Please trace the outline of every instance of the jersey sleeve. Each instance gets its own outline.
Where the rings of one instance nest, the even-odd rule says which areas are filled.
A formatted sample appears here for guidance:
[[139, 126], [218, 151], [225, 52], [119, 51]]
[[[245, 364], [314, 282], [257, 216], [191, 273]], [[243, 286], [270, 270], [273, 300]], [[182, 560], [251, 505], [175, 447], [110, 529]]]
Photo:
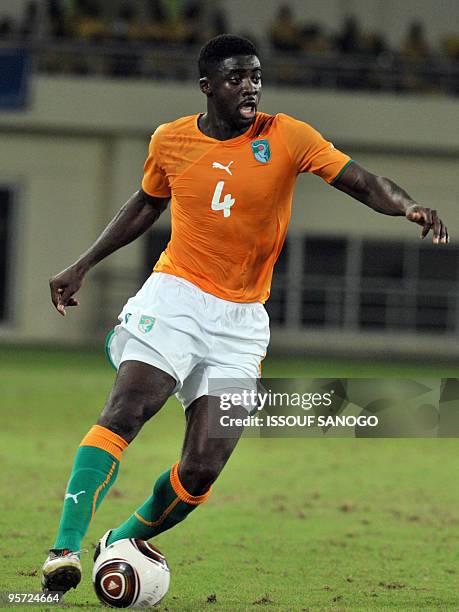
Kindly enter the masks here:
[[283, 114], [278, 114], [280, 128], [284, 141], [297, 173], [309, 172], [318, 175], [328, 183], [332, 183], [340, 176], [347, 165], [352, 162], [350, 157], [337, 149], [316, 130], [308, 124]]
[[144, 165], [144, 173], [142, 181], [142, 189], [148, 194], [154, 197], [159, 197], [163, 198], [170, 197], [171, 193], [170, 187], [164, 170], [162, 166], [162, 162], [160, 153], [161, 147], [161, 139], [162, 125], [152, 135], [149, 146], [148, 155]]

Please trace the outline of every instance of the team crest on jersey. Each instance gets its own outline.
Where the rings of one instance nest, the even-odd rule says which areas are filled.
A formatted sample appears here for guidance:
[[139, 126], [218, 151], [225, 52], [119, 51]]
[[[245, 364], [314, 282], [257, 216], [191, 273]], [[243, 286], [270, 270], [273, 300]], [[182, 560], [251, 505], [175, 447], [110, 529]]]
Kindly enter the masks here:
[[156, 318], [148, 315], [141, 315], [138, 325], [138, 329], [143, 333], [149, 333], [153, 327], [156, 321]]
[[271, 154], [268, 139], [263, 139], [261, 140], [257, 140], [251, 143], [252, 151], [256, 160], [262, 163], [266, 163], [270, 160]]

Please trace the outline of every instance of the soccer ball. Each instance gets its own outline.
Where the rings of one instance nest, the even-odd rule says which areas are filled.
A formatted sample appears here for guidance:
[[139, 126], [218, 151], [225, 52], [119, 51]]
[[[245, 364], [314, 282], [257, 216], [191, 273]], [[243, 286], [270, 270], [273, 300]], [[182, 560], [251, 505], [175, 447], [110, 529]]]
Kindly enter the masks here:
[[149, 608], [159, 603], [168, 591], [170, 579], [170, 572], [166, 559], [157, 548], [147, 542], [137, 539], [122, 539], [111, 544], [98, 556], [94, 565], [92, 579], [97, 596], [104, 605], [115, 608]]

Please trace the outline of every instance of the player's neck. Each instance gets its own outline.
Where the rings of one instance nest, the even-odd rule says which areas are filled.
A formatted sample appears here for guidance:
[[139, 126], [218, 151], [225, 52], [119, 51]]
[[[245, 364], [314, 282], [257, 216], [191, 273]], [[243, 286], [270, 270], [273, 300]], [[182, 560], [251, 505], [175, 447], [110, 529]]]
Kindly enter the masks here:
[[206, 113], [200, 116], [198, 120], [198, 127], [202, 133], [211, 138], [222, 141], [238, 137], [249, 130], [253, 124], [239, 128], [236, 127], [209, 109]]

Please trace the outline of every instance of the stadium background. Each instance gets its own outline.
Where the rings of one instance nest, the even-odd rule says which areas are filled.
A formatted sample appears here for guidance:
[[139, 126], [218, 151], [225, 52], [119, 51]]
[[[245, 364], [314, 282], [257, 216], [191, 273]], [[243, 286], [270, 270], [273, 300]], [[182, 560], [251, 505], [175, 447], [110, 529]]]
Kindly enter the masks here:
[[[168, 238], [169, 218], [166, 212], [151, 233], [111, 257], [90, 274], [80, 294], [81, 306], [61, 319], [49, 305], [48, 278], [73, 261], [95, 238], [140, 182], [149, 136], [156, 126], [179, 116], [203, 111], [205, 102], [197, 87], [195, 61], [200, 41], [223, 28], [251, 36], [259, 43], [266, 76], [261, 111], [287, 113], [310, 123], [367, 169], [392, 178], [422, 204], [439, 210], [449, 229], [453, 243], [441, 250], [419, 240], [419, 230], [400, 219], [380, 216], [309, 175], [299, 177], [288, 240], [275, 274], [269, 308], [273, 334], [265, 371], [271, 376], [371, 376], [456, 377], [459, 353], [459, 269], [457, 191], [458, 148], [458, 3], [365, 1], [289, 2], [294, 15], [279, 25], [280, 1], [246, 2], [185, 2], [32, 2], [5, 0], [0, 5], [0, 59], [5, 75], [16, 69], [15, 79], [0, 78], [0, 396], [3, 423], [2, 440], [3, 533], [2, 556], [10, 561], [0, 589], [37, 590], [36, 572], [55, 527], [73, 449], [100, 409], [114, 376], [103, 361], [101, 344], [127, 296], [139, 286]], [[399, 609], [454, 609], [454, 543], [458, 537], [455, 514], [459, 495], [449, 482], [458, 462], [452, 441], [363, 441], [333, 440], [333, 452], [320, 440], [245, 440], [222, 477], [219, 492], [209, 503], [209, 524], [195, 514], [181, 531], [188, 549], [172, 533], [161, 540], [175, 572], [170, 610], [199, 609], [216, 590], [218, 609], [252, 609], [255, 602], [276, 609], [377, 609], [377, 604]], [[134, 467], [148, 461], [154, 473], [174, 460], [180, 444], [181, 415], [174, 402], [132, 449], [118, 487], [90, 529], [91, 542], [141, 500], [150, 481]], [[221, 546], [233, 552], [248, 571], [240, 586], [241, 604], [228, 583], [228, 569], [214, 551]], [[20, 511], [9, 498], [11, 482], [17, 482], [24, 501]], [[96, 604], [87, 584], [83, 596], [72, 593], [72, 601], [90, 607]], [[285, 564], [283, 580], [265, 563], [273, 554]], [[414, 20], [421, 24], [421, 38], [406, 38]], [[284, 547], [274, 540], [272, 530], [280, 521]], [[233, 526], [220, 541], [212, 529]], [[298, 575], [297, 560], [316, 569]], [[440, 553], [428, 540], [448, 541]], [[240, 551], [231, 547], [245, 529]], [[203, 551], [190, 562], [186, 550]], [[40, 516], [34, 512], [38, 484]], [[265, 507], [262, 521], [253, 504]], [[336, 568], [326, 567], [331, 554]], [[26, 555], [18, 544], [29, 543]]]

